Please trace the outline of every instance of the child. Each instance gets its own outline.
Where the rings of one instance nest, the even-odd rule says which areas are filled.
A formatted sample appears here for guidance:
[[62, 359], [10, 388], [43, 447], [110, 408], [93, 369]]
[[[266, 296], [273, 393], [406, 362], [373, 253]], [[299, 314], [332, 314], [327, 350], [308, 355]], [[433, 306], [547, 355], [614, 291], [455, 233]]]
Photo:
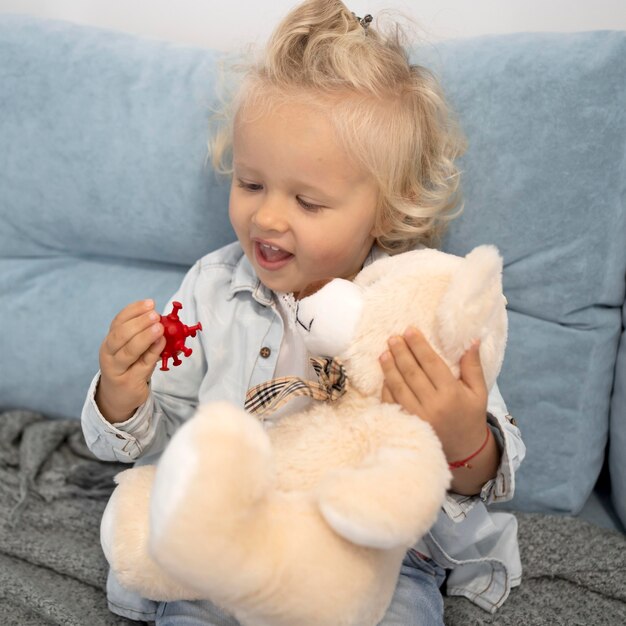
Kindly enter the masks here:
[[[179, 425], [192, 416], [198, 404], [223, 399], [242, 405], [248, 388], [277, 376], [294, 375], [312, 378], [305, 349], [293, 329], [294, 301], [328, 277], [352, 278], [363, 266], [384, 255], [435, 242], [457, 201], [458, 175], [454, 162], [462, 146], [436, 81], [423, 67], [411, 65], [396, 33], [385, 37], [370, 25], [371, 17], [357, 18], [338, 0], [308, 0], [293, 10], [277, 28], [261, 62], [249, 68], [234, 103], [232, 124], [214, 141], [213, 158], [215, 166], [233, 165], [229, 215], [239, 241], [204, 257], [190, 269], [174, 299], [183, 302], [186, 316], [205, 328], [182, 366], [166, 373], [154, 370], [166, 341], [151, 299], [126, 306], [115, 318], [100, 350], [100, 370], [89, 391], [82, 417], [87, 444], [100, 458], [154, 463]], [[447, 594], [464, 595], [491, 612], [500, 606], [521, 576], [514, 517], [503, 513], [489, 514], [484, 504], [512, 497], [515, 473], [525, 448], [496, 388], [488, 398], [476, 345], [461, 361], [461, 377], [458, 381], [417, 332], [410, 328], [402, 337], [392, 337], [380, 361], [386, 378], [381, 400], [396, 403], [433, 424], [453, 469], [452, 489], [432, 531], [406, 555], [395, 594], [382, 626], [443, 624], [443, 600], [439, 588], [447, 575]], [[108, 589], [110, 610], [128, 618], [166, 624], [236, 625], [236, 621], [209, 602], [151, 602], [126, 591], [110, 575]], [[301, 409], [302, 399], [283, 410]]]

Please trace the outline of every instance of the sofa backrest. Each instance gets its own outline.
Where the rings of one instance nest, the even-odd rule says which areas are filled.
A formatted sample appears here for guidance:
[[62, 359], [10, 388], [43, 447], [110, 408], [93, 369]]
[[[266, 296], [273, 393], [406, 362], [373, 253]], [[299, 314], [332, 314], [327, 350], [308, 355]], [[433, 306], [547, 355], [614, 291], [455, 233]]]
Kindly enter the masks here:
[[214, 176], [206, 161], [209, 120], [213, 108], [218, 53], [136, 38], [122, 34], [60, 22], [0, 15], [0, 303], [2, 320], [18, 320], [17, 332], [3, 333], [0, 343], [3, 374], [0, 378], [1, 407], [25, 407], [59, 416], [79, 417], [86, 384], [98, 368], [98, 348], [116, 311], [134, 300], [153, 297], [162, 308], [195, 258], [234, 239], [227, 217], [228, 185]]
[[[0, 408], [28, 408], [56, 416], [78, 417], [89, 381], [97, 369], [97, 351], [114, 314], [129, 301], [152, 296], [162, 309], [195, 258], [234, 239], [227, 217], [228, 182], [217, 177], [206, 163], [206, 147], [219, 56], [211, 50], [194, 49], [66, 23], [0, 15], [0, 314], [5, 331], [0, 334]], [[529, 452], [518, 476], [515, 509], [578, 512], [592, 489], [603, 461], [611, 418], [617, 449], [611, 448], [614, 483], [626, 502], [626, 350], [622, 344], [617, 380], [614, 375], [622, 325], [626, 264], [625, 155], [626, 133], [626, 34], [619, 31], [571, 34], [517, 34], [446, 42], [414, 55], [439, 73], [470, 141], [464, 160], [465, 214], [451, 225], [445, 249], [462, 255], [480, 243], [496, 243], [505, 258], [504, 281], [510, 316], [510, 340], [499, 387], [523, 433]]]
[[[518, 419], [527, 447], [527, 457], [519, 472], [515, 506], [528, 510], [579, 511], [591, 492], [603, 464], [609, 426], [609, 410], [613, 385], [624, 386], [626, 380], [614, 378], [625, 291], [626, 261], [626, 32], [594, 32], [571, 34], [519, 34], [450, 42], [440, 50], [441, 74], [470, 141], [464, 160], [465, 214], [451, 227], [445, 248], [461, 255], [478, 243], [489, 242], [498, 246], [504, 255], [504, 288], [509, 304], [510, 337], [499, 386], [511, 412]], [[614, 420], [626, 425], [626, 406], [613, 404]], [[621, 485], [626, 481], [626, 464], [622, 466]]]

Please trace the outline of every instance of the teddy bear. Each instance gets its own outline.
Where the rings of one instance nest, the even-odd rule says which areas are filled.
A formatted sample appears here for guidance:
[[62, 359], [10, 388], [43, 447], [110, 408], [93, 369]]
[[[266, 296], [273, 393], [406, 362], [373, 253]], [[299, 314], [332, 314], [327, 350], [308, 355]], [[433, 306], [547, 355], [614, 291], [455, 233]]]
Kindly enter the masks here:
[[[451, 473], [440, 442], [431, 426], [418, 416], [408, 414], [399, 405], [381, 402], [383, 375], [379, 360], [391, 336], [403, 333], [410, 326], [418, 328], [458, 379], [461, 355], [479, 338], [482, 367], [488, 389], [493, 385], [502, 365], [507, 335], [506, 301], [502, 291], [502, 260], [496, 248], [484, 244], [462, 257], [427, 248], [392, 255], [369, 264], [351, 282], [336, 278], [311, 295], [298, 301], [297, 325], [312, 356], [320, 382], [280, 378], [250, 392], [243, 408], [222, 401], [205, 405], [177, 431], [156, 466], [140, 466], [121, 472], [101, 523], [101, 541], [107, 559], [122, 585], [154, 600], [208, 599], [236, 617], [243, 626], [375, 626], [382, 618], [393, 595], [403, 556], [435, 523], [451, 481]], [[315, 398], [307, 409], [286, 415], [266, 429], [262, 417], [299, 394]]]

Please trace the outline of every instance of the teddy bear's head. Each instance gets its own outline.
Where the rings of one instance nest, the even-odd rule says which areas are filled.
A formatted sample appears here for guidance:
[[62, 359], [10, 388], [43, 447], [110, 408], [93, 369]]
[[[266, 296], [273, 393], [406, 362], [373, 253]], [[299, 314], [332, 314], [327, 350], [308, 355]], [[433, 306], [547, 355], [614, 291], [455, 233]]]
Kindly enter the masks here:
[[431, 249], [416, 250], [378, 260], [362, 270], [352, 282], [336, 278], [311, 296], [301, 300], [298, 309], [299, 327], [310, 354], [337, 357], [345, 366], [351, 385], [364, 394], [380, 396], [383, 380], [379, 357], [387, 348], [387, 341], [392, 335], [402, 335], [409, 326], [418, 328], [458, 378], [460, 358], [476, 338], [480, 340], [480, 356], [487, 387], [491, 388], [499, 373], [503, 360], [508, 328], [505, 298], [502, 291], [502, 260], [496, 248], [488, 245], [477, 247], [464, 258]]

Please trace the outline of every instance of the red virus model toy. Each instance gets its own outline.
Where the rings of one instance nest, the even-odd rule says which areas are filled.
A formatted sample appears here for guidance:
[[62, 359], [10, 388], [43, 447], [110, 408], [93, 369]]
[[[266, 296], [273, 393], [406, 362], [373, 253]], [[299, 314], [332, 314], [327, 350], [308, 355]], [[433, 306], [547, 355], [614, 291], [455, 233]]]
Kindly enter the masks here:
[[160, 370], [165, 371], [169, 371], [168, 364], [168, 358], [173, 358], [173, 366], [179, 366], [182, 362], [177, 355], [182, 352], [186, 358], [192, 354], [192, 349], [185, 347], [185, 341], [188, 336], [195, 337], [197, 331], [202, 331], [202, 325], [199, 323], [191, 327], [186, 325], [181, 322], [178, 316], [178, 311], [183, 308], [180, 302], [174, 301], [172, 312], [165, 316], [160, 316], [160, 322], [164, 327], [164, 336], [166, 339], [166, 344], [164, 349], [161, 353], [162, 365]]

